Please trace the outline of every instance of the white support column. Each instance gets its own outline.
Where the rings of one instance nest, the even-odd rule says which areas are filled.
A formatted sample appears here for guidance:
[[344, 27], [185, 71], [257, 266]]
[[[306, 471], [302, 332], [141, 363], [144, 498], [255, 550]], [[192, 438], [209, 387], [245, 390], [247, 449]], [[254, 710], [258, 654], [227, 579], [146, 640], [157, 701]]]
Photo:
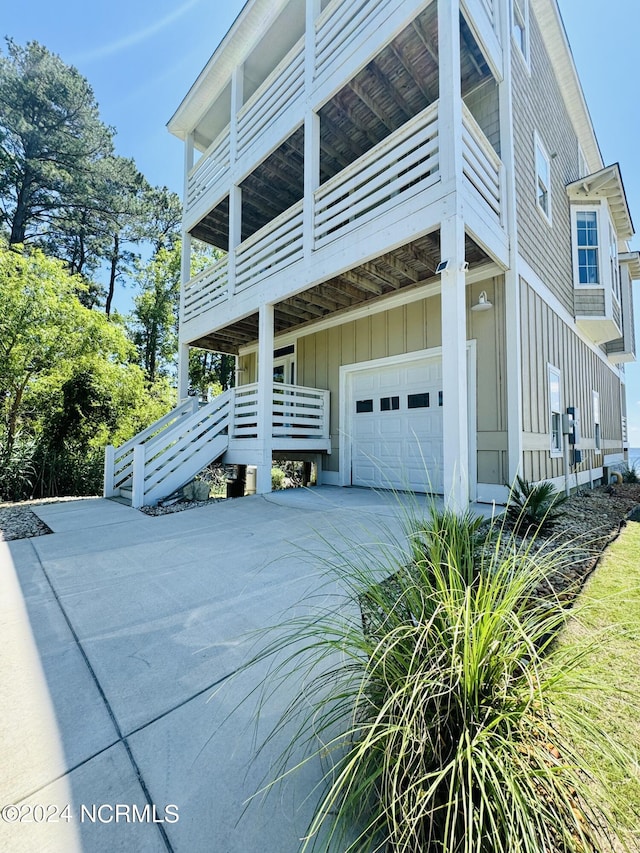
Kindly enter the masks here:
[[271, 482], [273, 417], [273, 370], [274, 330], [274, 304], [262, 304], [259, 311], [258, 368], [258, 437], [260, 444], [260, 458], [257, 468], [257, 493], [262, 494], [272, 492]]
[[229, 243], [228, 266], [228, 282], [229, 298], [235, 293], [236, 267], [236, 254], [235, 249], [242, 241], [242, 191], [240, 187], [235, 185], [231, 187], [229, 195]]
[[105, 446], [104, 476], [103, 497], [107, 498], [115, 496], [114, 479], [115, 455], [115, 447], [111, 445]]
[[511, 58], [512, 44], [509, 11], [504, 4], [501, 8], [499, 18], [503, 60], [502, 81], [498, 84], [500, 125], [500, 148], [504, 171], [502, 202], [504, 213], [504, 222], [509, 238], [509, 267], [505, 272], [506, 367], [507, 411], [508, 471], [504, 473], [508, 484], [513, 483], [517, 475], [522, 473], [523, 458], [522, 423], [522, 354], [520, 328], [521, 324], [520, 288], [518, 265], [518, 241], [516, 211], [516, 200], [512, 92]]
[[[190, 235], [182, 225], [181, 279], [179, 314], [179, 323], [182, 324], [184, 313], [184, 305], [186, 288], [191, 276], [191, 263], [192, 241]], [[188, 369], [189, 359], [188, 355], [189, 349], [187, 344], [180, 342], [178, 356], [177, 397], [178, 404], [188, 396], [189, 379]], [[194, 141], [192, 133], [187, 136], [185, 141], [184, 180], [184, 197], [186, 206], [188, 187], [188, 176], [194, 162]]]
[[188, 397], [189, 383], [189, 351], [190, 349], [188, 344], [180, 343], [178, 354], [178, 380], [177, 393], [178, 403], [180, 403]]
[[462, 179], [462, 109], [460, 47], [460, 0], [438, 0], [439, 86], [439, 145], [440, 167], [443, 183], [450, 191], [447, 201], [448, 216], [440, 223], [441, 260], [448, 261], [448, 267], [441, 277], [442, 378], [443, 388], [443, 445], [444, 493], [447, 506], [457, 511], [464, 511], [468, 508], [469, 498], [468, 388], [466, 338], [465, 229], [458, 188]]
[[314, 194], [319, 185], [320, 177], [320, 118], [317, 113], [310, 111], [305, 114], [304, 145], [304, 192], [303, 225], [303, 242], [305, 258], [310, 258], [314, 247]]
[[244, 66], [240, 65], [235, 67], [232, 73], [231, 84], [230, 146], [230, 159], [232, 165], [237, 160], [238, 135], [238, 113], [243, 105], [244, 101]]
[[449, 261], [449, 267], [441, 276], [442, 376], [443, 392], [443, 445], [444, 493], [447, 506], [457, 511], [465, 511], [468, 507], [469, 497], [468, 379], [467, 374], [466, 333], [466, 292], [464, 264], [465, 236], [464, 223], [462, 215], [456, 214], [441, 223], [441, 257]]
[[462, 179], [462, 103], [461, 84], [459, 0], [438, 0], [439, 85], [438, 125], [439, 133], [439, 164], [443, 188], [455, 190]]
[[[319, 187], [320, 173], [320, 116], [309, 107], [305, 113], [304, 146], [304, 200], [303, 223], [303, 244], [305, 257], [310, 258], [313, 247], [314, 192]], [[315, 71], [316, 41], [315, 22], [321, 11], [321, 0], [306, 0], [305, 43], [305, 98], [309, 105]]]

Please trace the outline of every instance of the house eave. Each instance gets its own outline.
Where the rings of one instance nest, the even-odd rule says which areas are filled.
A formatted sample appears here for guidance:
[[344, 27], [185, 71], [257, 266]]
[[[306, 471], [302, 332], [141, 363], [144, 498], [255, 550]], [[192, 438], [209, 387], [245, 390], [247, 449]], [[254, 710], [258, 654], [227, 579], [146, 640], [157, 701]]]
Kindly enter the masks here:
[[286, 5], [287, 0], [248, 0], [192, 86], [167, 124], [168, 131], [179, 138], [184, 139], [192, 132], [211, 105], [229, 82], [234, 69], [242, 63]]
[[604, 166], [603, 160], [589, 111], [559, 8], [556, 0], [531, 0], [531, 4], [540, 27], [554, 71], [554, 75], [558, 84], [589, 169], [595, 172]]
[[634, 228], [620, 171], [619, 165], [617, 163], [568, 184], [566, 188], [569, 199], [573, 202], [598, 201], [603, 198], [607, 200], [619, 240], [629, 240], [634, 234]]
[[640, 281], [640, 252], [636, 251], [618, 254], [619, 262], [626, 265], [628, 269], [630, 278], [633, 281]]

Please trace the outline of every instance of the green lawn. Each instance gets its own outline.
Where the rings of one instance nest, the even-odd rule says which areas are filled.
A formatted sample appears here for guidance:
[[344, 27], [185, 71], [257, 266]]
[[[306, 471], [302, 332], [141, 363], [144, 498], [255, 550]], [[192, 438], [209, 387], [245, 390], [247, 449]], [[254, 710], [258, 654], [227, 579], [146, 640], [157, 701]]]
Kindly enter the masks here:
[[575, 672], [582, 681], [599, 686], [585, 689], [584, 695], [591, 719], [625, 750], [629, 766], [623, 768], [596, 755], [591, 756], [612, 791], [614, 817], [629, 834], [630, 849], [640, 852], [640, 772], [638, 766], [640, 751], [640, 523], [629, 522], [617, 540], [610, 546], [582, 593], [560, 643], [561, 649], [568, 644], [590, 648]]

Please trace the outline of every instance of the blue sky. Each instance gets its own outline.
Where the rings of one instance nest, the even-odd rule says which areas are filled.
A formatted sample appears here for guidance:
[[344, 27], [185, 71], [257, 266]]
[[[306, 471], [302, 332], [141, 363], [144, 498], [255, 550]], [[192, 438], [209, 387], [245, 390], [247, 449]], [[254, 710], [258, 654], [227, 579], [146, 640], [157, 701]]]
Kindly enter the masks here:
[[[243, 6], [243, 0], [95, 0], [30, 0], [27, 15], [23, 4], [4, 2], [0, 14], [0, 33], [13, 37], [19, 44], [34, 39], [60, 55], [66, 63], [74, 64], [93, 86], [103, 120], [117, 129], [117, 153], [134, 158], [149, 181], [182, 192], [183, 145], [168, 134], [165, 124]], [[632, 215], [640, 233], [640, 159], [637, 154], [640, 125], [637, 104], [637, 41], [640, 30], [640, 3], [636, 0], [558, 0], [605, 162], [620, 162]], [[627, 366], [628, 404], [632, 444], [640, 447], [640, 364]], [[636, 286], [636, 318], [640, 321], [640, 282]], [[633, 249], [640, 249], [639, 235], [632, 242]]]

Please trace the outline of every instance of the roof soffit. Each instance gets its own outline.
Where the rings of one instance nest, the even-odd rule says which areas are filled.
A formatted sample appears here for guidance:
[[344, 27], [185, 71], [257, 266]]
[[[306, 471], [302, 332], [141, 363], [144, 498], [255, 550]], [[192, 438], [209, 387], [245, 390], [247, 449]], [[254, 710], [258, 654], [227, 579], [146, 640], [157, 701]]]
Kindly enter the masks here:
[[288, 0], [248, 0], [231, 27], [220, 43], [183, 100], [167, 124], [169, 131], [183, 140], [197, 125], [206, 112], [228, 83], [235, 68], [240, 65], [255, 47], [287, 4]]
[[628, 268], [629, 274], [632, 281], [636, 281], [640, 280], [640, 252], [635, 251], [633, 252], [625, 253], [618, 255], [619, 262], [626, 265]]
[[635, 234], [618, 163], [586, 176], [567, 185], [567, 193], [571, 201], [575, 202], [586, 201], [597, 201], [603, 198], [607, 200], [616, 231], [619, 240], [628, 240]]
[[595, 172], [602, 168], [604, 164], [589, 112], [559, 9], [557, 0], [530, 0], [537, 20], [568, 112], [590, 170]]

